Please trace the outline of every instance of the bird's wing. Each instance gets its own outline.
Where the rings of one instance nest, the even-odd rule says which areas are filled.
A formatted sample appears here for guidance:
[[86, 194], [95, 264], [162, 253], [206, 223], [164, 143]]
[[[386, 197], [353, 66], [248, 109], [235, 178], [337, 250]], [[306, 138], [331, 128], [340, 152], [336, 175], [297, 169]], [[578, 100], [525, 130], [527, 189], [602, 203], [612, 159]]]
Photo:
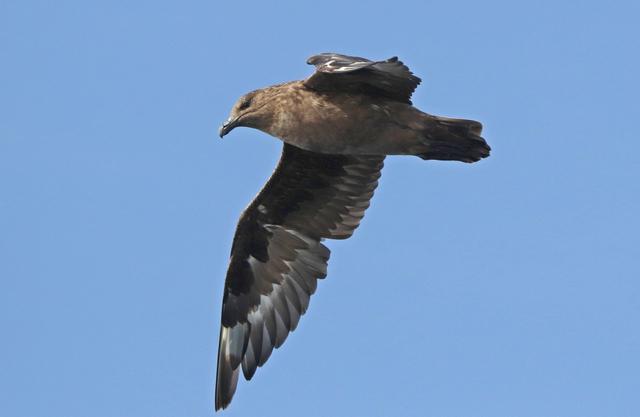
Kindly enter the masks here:
[[396, 56], [384, 61], [373, 61], [363, 58], [330, 53], [324, 53], [308, 58], [307, 63], [316, 67], [316, 72], [303, 82], [307, 87], [318, 91], [339, 91], [369, 94], [384, 97], [403, 102], [410, 103], [411, 94], [420, 83], [421, 79], [415, 76]]
[[282, 156], [275, 172], [254, 200], [241, 215], [233, 242], [229, 267], [225, 283], [217, 368], [216, 393], [216, 409], [225, 408], [230, 402], [235, 391], [241, 366], [246, 379], [251, 379], [257, 368], [265, 363], [272, 351], [283, 343], [289, 332], [295, 329], [302, 314], [306, 311], [310, 297], [316, 289], [317, 280], [325, 277], [330, 251], [321, 242], [322, 238], [347, 239], [358, 226], [373, 194], [383, 165], [384, 156], [354, 156], [318, 154], [284, 144]]

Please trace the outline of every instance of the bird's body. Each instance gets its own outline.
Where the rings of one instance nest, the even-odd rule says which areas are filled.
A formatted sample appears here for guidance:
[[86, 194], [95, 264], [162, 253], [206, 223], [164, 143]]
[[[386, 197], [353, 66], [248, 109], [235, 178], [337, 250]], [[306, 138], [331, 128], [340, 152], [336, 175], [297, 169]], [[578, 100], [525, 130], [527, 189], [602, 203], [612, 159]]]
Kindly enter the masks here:
[[[425, 127], [418, 121], [426, 115], [411, 105], [383, 98], [369, 97], [360, 94], [346, 93], [329, 94], [315, 91], [305, 87], [303, 81], [297, 81], [271, 87], [274, 96], [272, 106], [278, 110], [271, 124], [260, 129], [271, 135], [297, 147], [318, 153], [368, 155], [375, 154], [398, 155], [415, 153], [416, 148], [424, 147], [420, 140], [419, 130]], [[332, 141], [327, 138], [344, 138], [344, 140]]]
[[[447, 123], [453, 122], [460, 128], [477, 129], [478, 134], [482, 126], [477, 122], [461, 119], [451, 119], [433, 116], [421, 111], [410, 104], [385, 97], [374, 96], [351, 92], [328, 92], [318, 91], [308, 88], [303, 81], [294, 81], [255, 91], [249, 94], [264, 96], [265, 102], [261, 110], [269, 110], [271, 115], [260, 123], [253, 126], [287, 143], [312, 152], [335, 154], [368, 155], [420, 155], [430, 152], [435, 142], [442, 136], [451, 136], [451, 129]], [[471, 142], [470, 146], [477, 146], [478, 155], [471, 159], [477, 160], [489, 153], [483, 140], [477, 143]], [[457, 159], [455, 154], [449, 157], [443, 154], [440, 158], [436, 156], [426, 159]]]
[[233, 397], [241, 368], [246, 379], [251, 379], [257, 368], [265, 363], [273, 349], [281, 345], [307, 309], [310, 296], [315, 292], [317, 280], [325, 277], [330, 250], [321, 242], [325, 239], [345, 239], [351, 236], [363, 217], [375, 189], [386, 155], [414, 155], [427, 159], [475, 162], [489, 155], [490, 148], [481, 136], [482, 125], [476, 121], [433, 116], [416, 109], [409, 99], [420, 81], [396, 58], [378, 62], [336, 54], [319, 54], [307, 61], [316, 66], [316, 72], [304, 81], [294, 81], [250, 92], [239, 99], [220, 131], [221, 138], [237, 126], [253, 127], [284, 141], [282, 157], [272, 177], [240, 217], [232, 248], [223, 301], [216, 387], [216, 409], [225, 408]]

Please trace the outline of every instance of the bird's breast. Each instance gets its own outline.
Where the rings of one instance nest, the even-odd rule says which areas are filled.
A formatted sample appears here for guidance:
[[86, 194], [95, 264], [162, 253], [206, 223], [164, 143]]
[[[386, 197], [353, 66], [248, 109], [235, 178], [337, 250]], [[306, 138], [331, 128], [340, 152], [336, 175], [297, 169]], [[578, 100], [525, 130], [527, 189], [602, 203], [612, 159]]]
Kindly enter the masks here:
[[396, 111], [392, 104], [358, 95], [336, 95], [306, 94], [296, 100], [296, 105], [281, 104], [278, 112], [274, 115], [271, 134], [292, 145], [314, 152], [340, 154], [368, 154], [387, 153], [393, 140], [394, 131], [398, 126], [394, 119]]

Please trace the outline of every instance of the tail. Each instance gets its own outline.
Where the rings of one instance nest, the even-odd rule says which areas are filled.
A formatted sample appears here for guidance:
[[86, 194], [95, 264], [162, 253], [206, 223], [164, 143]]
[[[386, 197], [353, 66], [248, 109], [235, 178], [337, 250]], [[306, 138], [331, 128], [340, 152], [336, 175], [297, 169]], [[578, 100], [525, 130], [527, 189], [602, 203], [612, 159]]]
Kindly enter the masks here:
[[426, 160], [451, 160], [460, 161], [468, 163], [476, 162], [489, 156], [491, 148], [480, 135], [482, 131], [482, 124], [476, 121], [471, 120], [447, 118], [428, 115], [428, 120], [426, 121], [425, 138], [426, 151], [416, 155]]

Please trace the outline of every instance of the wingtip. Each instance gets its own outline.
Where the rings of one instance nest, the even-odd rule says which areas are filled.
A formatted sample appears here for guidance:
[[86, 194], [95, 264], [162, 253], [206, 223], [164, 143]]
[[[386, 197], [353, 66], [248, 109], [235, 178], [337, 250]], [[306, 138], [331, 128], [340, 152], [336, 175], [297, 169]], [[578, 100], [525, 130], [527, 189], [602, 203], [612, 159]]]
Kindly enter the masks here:
[[322, 52], [309, 57], [306, 61], [306, 64], [311, 65], [316, 65], [323, 58], [327, 56], [331, 56], [336, 54], [329, 52]]
[[221, 398], [223, 397], [218, 397], [217, 392], [216, 393], [216, 397], [214, 407], [215, 408], [215, 412], [220, 412], [224, 410], [230, 405], [232, 398], [232, 396], [227, 398], [227, 397]]
[[226, 379], [225, 383], [220, 383], [223, 381], [217, 381], [215, 395], [215, 402], [214, 406], [216, 412], [224, 409], [228, 407], [232, 400], [236, 390], [238, 379], [238, 369], [234, 370], [228, 369], [223, 370], [225, 380]]
[[237, 326], [230, 328], [221, 325], [220, 332], [216, 375], [215, 396], [215, 410], [217, 411], [226, 408], [232, 400], [238, 384], [240, 359], [241, 355], [238, 351], [243, 348], [243, 344], [239, 341], [238, 337], [242, 337], [243, 326]]
[[223, 410], [228, 407], [232, 399], [228, 397], [223, 395], [223, 393], [219, 391], [217, 386], [216, 385], [215, 400], [214, 407], [216, 412]]

